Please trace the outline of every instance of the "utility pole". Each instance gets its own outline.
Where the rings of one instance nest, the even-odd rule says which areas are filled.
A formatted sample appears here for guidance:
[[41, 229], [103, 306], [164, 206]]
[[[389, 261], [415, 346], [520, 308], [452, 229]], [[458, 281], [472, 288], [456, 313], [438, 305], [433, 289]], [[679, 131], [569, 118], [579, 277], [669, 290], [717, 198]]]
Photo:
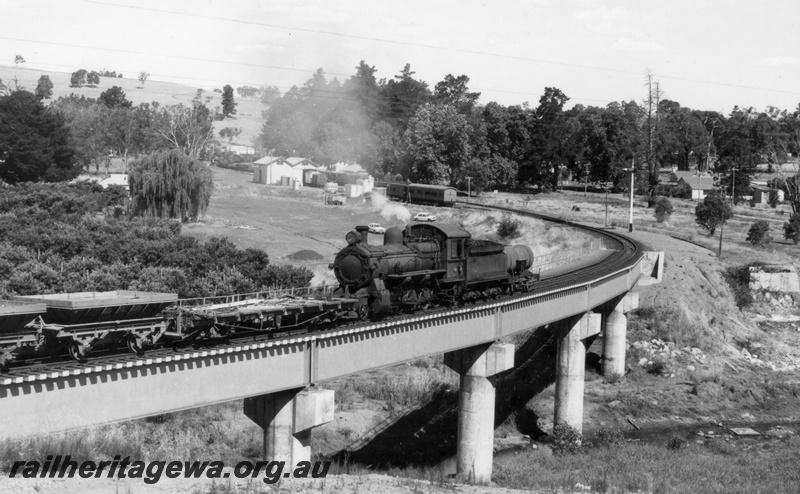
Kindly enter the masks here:
[[589, 164], [588, 161], [586, 165], [585, 176], [585, 184], [584, 197], [587, 197], [588, 180], [589, 170]]
[[471, 190], [471, 176], [470, 178], [469, 176], [465, 178], [468, 180], [468, 197], [467, 201], [468, 203], [470, 202]]
[[628, 231], [633, 233], [633, 216], [634, 194], [635, 166], [635, 161], [636, 160], [632, 159], [631, 168], [624, 168], [623, 171], [631, 171], [630, 194], [630, 205], [629, 222], [629, 226]]

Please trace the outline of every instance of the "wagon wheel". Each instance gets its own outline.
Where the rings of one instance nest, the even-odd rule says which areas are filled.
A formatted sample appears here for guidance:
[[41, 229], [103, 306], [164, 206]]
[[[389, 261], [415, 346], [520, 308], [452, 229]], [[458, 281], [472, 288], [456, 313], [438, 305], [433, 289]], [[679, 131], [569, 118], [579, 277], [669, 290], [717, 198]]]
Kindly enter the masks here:
[[368, 319], [369, 315], [369, 308], [367, 304], [362, 304], [364, 305], [359, 306], [356, 311], [358, 319], [362, 321], [366, 321]]
[[77, 361], [81, 362], [85, 362], [88, 358], [91, 351], [91, 347], [78, 341], [71, 341], [68, 346], [69, 353], [71, 358]]
[[133, 353], [140, 356], [144, 354], [144, 339], [140, 338], [133, 334], [130, 334], [126, 339], [126, 343], [129, 350]]

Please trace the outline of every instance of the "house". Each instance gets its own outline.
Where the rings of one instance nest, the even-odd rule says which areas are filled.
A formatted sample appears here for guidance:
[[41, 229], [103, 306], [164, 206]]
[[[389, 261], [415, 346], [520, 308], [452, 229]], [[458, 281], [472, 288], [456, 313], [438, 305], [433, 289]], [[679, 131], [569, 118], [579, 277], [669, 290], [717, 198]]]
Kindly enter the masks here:
[[690, 186], [692, 190], [692, 200], [702, 200], [713, 191], [715, 190], [713, 177], [709, 174], [705, 172], [687, 171], [673, 171], [670, 175], [669, 183], [676, 185], [686, 184]]
[[271, 156], [266, 156], [254, 162], [254, 170], [253, 181], [257, 183], [268, 184], [279, 184], [290, 185], [293, 181], [302, 184], [307, 184], [311, 183], [311, 176], [318, 169], [308, 159], [296, 157], [291, 157], [287, 158]]

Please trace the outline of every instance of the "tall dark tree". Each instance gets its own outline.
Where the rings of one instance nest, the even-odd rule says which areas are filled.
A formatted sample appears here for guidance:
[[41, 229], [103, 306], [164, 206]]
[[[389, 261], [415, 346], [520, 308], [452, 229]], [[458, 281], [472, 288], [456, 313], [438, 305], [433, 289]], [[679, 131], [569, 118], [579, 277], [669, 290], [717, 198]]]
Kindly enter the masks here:
[[234, 100], [234, 90], [231, 85], [226, 85], [223, 87], [222, 98], [222, 111], [221, 116], [223, 119], [231, 116], [236, 114], [236, 108], [237, 104]]
[[70, 85], [72, 87], [81, 87], [87, 82], [86, 78], [88, 73], [85, 69], [79, 69], [71, 74]]
[[162, 218], [173, 218], [185, 221], [198, 218], [208, 207], [213, 189], [213, 178], [210, 170], [197, 160], [184, 154], [176, 149], [157, 152], [145, 156], [133, 163], [129, 181], [133, 214], [137, 215]]
[[454, 106], [460, 113], [469, 114], [479, 98], [481, 93], [477, 92], [469, 92], [468, 88], [469, 78], [465, 75], [461, 75], [455, 78], [452, 74], [448, 74], [443, 80], [436, 84], [434, 94], [434, 100], [439, 103], [448, 104]]
[[426, 82], [412, 78], [415, 73], [410, 69], [410, 64], [406, 64], [402, 72], [386, 84], [381, 87], [381, 96], [385, 103], [382, 109], [381, 119], [388, 122], [402, 133], [406, 128], [409, 120], [416, 112], [419, 107], [431, 100], [431, 93]]
[[560, 172], [568, 164], [563, 138], [566, 132], [566, 120], [563, 109], [569, 99], [561, 90], [548, 86], [539, 101], [539, 105], [534, 112], [531, 122], [532, 151], [521, 171], [521, 180], [526, 180], [532, 182], [539, 182], [545, 177], [549, 175], [553, 190], [557, 189]]
[[14, 91], [10, 95], [0, 97], [0, 179], [12, 183], [27, 181], [62, 181], [72, 179], [78, 175], [80, 168], [75, 166], [74, 158], [75, 150], [69, 145], [69, 132], [64, 120], [59, 114], [44, 107], [34, 94], [26, 91]]
[[131, 108], [132, 102], [128, 101], [124, 92], [120, 86], [113, 86], [105, 91], [103, 91], [99, 97], [99, 101], [109, 108]]
[[50, 79], [48, 75], [42, 75], [39, 79], [35, 91], [35, 95], [38, 100], [49, 99], [53, 96], [53, 88], [54, 86]]
[[420, 107], [410, 121], [402, 142], [404, 161], [408, 176], [415, 182], [440, 185], [454, 185], [460, 168], [464, 167], [471, 158], [471, 148], [469, 144], [469, 134], [471, 130], [465, 117], [457, 112], [454, 107], [447, 105], [429, 104]]

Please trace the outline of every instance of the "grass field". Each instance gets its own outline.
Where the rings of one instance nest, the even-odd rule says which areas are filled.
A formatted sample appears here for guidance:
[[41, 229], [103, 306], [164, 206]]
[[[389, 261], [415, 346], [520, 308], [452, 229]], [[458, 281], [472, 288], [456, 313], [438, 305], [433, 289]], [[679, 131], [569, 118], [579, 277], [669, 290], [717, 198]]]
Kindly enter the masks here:
[[[156, 102], [162, 105], [184, 104], [190, 105], [197, 92], [197, 87], [174, 83], [158, 81], [150, 79], [143, 86], [137, 78], [139, 74], [125, 74], [125, 78], [115, 78], [101, 77], [98, 87], [85, 86], [78, 88], [70, 87], [71, 73], [30, 69], [23, 66], [0, 66], [0, 77], [4, 84], [15, 87], [14, 79], [16, 78], [18, 86], [32, 92], [34, 91], [41, 76], [46, 74], [54, 84], [52, 101], [71, 94], [93, 98], [98, 98], [102, 92], [114, 86], [122, 87], [127, 99], [135, 105]], [[237, 115], [214, 123], [216, 132], [226, 127], [239, 128], [243, 132], [233, 143], [248, 146], [253, 146], [252, 140], [259, 135], [263, 124], [261, 113], [266, 107], [257, 99], [242, 99], [235, 93], [235, 100], [237, 104]], [[206, 97], [211, 98], [210, 102], [206, 103], [209, 108], [221, 107], [221, 93], [213, 92], [212, 88], [203, 92], [204, 102]], [[88, 67], [82, 67], [87, 70], [93, 70]], [[220, 88], [225, 84], [220, 84]]]

